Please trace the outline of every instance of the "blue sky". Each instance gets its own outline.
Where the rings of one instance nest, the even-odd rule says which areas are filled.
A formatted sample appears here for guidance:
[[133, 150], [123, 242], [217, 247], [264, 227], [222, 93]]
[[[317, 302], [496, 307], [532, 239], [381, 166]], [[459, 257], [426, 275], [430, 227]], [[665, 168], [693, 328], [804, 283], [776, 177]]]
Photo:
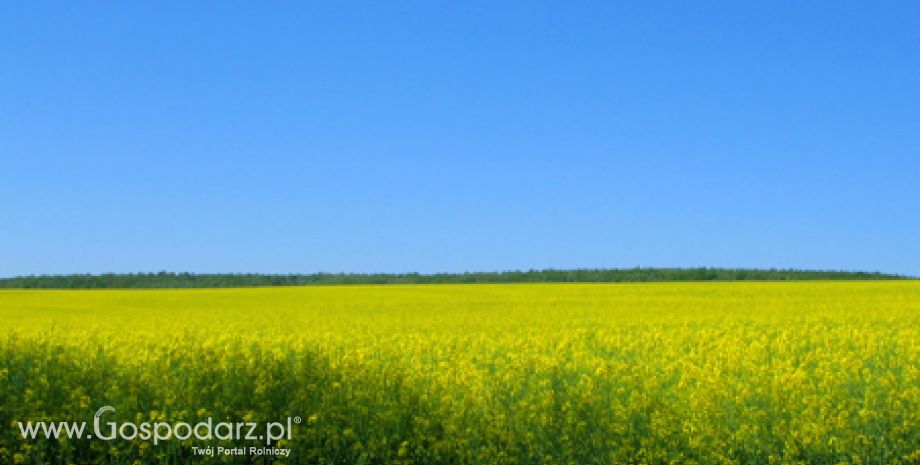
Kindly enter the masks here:
[[0, 14], [0, 276], [40, 273], [156, 271], [239, 272], [419, 272], [585, 267], [680, 266], [780, 267], [877, 270], [920, 275], [920, 3], [914, 2], [376, 2], [4, 2]]

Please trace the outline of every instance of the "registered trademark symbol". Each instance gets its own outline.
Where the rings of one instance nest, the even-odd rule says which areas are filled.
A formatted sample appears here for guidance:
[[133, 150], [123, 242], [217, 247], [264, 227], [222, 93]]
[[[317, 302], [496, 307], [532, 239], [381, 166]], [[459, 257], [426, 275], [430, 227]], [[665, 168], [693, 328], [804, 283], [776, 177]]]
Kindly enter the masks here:
[[295, 424], [300, 424], [302, 421], [301, 417], [297, 416], [295, 416], [293, 420]]

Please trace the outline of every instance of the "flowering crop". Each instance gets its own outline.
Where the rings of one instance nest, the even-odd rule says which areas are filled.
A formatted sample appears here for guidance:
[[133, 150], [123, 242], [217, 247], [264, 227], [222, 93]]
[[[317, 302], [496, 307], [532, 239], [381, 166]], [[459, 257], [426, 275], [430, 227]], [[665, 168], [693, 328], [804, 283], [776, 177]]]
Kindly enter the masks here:
[[265, 421], [298, 416], [291, 435], [273, 445], [292, 450], [276, 463], [513, 464], [663, 463], [732, 464], [813, 463], [920, 464], [920, 282], [845, 282], [327, 286], [279, 288], [156, 290], [0, 291], [0, 463], [261, 463], [271, 459], [253, 456], [195, 456], [191, 450], [208, 444], [192, 439], [153, 443], [135, 440], [23, 439], [14, 425], [24, 421], [89, 420], [101, 405], [110, 405], [126, 419], [139, 422], [200, 420]]

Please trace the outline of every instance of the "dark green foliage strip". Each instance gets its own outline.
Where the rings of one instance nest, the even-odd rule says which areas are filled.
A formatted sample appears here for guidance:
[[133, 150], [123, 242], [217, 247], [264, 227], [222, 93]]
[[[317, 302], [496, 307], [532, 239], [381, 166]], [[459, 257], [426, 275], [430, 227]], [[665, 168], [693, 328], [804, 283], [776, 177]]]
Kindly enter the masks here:
[[157, 273], [44, 275], [7, 278], [0, 279], [0, 288], [56, 288], [65, 289], [88, 288], [210, 288], [233, 287], [366, 284], [441, 284], [464, 283], [526, 283], [549, 282], [651, 282], [674, 281], [776, 281], [809, 280], [861, 280], [906, 279], [905, 276], [872, 272], [739, 269], [705, 268], [633, 268], [629, 269], [605, 269], [543, 270], [492, 272], [421, 274], [417, 273], [395, 274], [368, 274], [334, 273], [294, 274], [206, 274], [162, 272]]

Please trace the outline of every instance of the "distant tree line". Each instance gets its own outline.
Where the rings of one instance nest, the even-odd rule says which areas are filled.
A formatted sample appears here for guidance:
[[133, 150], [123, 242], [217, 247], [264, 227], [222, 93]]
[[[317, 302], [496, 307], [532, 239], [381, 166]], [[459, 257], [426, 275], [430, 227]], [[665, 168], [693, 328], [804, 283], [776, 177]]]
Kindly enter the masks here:
[[423, 274], [415, 273], [393, 274], [321, 273], [305, 274], [209, 274], [162, 272], [157, 273], [36, 275], [0, 279], [0, 288], [56, 288], [60, 289], [109, 288], [211, 288], [234, 287], [372, 284], [435, 284], [468, 283], [529, 283], [552, 282], [558, 283], [591, 282], [599, 283], [618, 282], [711, 281], [784, 281], [807, 280], [873, 280], [906, 279], [905, 276], [875, 272], [831, 271], [818, 271], [783, 269], [670, 268], [632, 268], [628, 269], [602, 269], [544, 270]]

